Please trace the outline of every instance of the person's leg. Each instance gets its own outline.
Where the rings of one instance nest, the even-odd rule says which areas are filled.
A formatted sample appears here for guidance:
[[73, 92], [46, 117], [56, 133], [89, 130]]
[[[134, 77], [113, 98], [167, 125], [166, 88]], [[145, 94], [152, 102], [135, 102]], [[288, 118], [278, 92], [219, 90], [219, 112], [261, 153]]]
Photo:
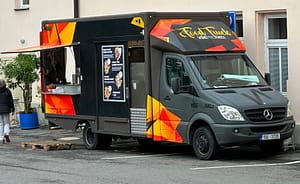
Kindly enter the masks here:
[[5, 143], [3, 137], [4, 139], [4, 121], [3, 114], [0, 114], [0, 142], [1, 142]]
[[10, 118], [10, 114], [4, 114], [4, 118], [3, 116], [4, 122], [4, 132], [3, 130], [4, 134], [4, 138], [6, 139], [6, 142], [10, 142], [9, 136], [10, 130], [10, 123], [9, 118], [10, 120], [9, 116]]

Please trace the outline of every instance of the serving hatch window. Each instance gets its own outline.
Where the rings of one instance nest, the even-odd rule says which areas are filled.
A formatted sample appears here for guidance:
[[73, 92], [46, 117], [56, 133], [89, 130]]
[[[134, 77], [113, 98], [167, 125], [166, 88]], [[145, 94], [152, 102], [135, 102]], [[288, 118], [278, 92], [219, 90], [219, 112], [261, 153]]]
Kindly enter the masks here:
[[80, 83], [80, 67], [78, 63], [76, 63], [75, 55], [75, 51], [76, 47], [75, 46], [71, 46], [69, 47], [63, 47], [52, 49], [46, 50], [42, 52], [42, 66], [44, 77], [44, 81], [45, 87], [49, 89], [54, 88], [61, 85], [79, 85]]

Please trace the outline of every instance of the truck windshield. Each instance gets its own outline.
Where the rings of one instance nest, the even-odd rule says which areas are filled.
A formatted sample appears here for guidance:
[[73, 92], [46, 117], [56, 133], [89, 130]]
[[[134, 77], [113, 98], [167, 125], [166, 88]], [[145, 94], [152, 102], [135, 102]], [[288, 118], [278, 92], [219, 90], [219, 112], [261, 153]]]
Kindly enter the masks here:
[[260, 74], [256, 68], [246, 56], [242, 55], [217, 55], [212, 56], [190, 56], [190, 58], [200, 73], [200, 74], [203, 79], [203, 84], [205, 88], [230, 88], [234, 87], [257, 86], [262, 86], [267, 85], [265, 81]]

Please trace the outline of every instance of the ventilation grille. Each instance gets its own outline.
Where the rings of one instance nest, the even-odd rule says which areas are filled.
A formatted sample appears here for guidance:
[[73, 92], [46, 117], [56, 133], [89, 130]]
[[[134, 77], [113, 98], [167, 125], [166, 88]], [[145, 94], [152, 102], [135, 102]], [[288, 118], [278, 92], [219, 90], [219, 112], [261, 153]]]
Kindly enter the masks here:
[[272, 119], [267, 120], [265, 116], [264, 115], [264, 111], [267, 109], [261, 108], [263, 109], [258, 109], [246, 110], [245, 113], [248, 119], [254, 122], [259, 122], [272, 121], [276, 121], [284, 119], [286, 114], [286, 108], [268, 108], [272, 113], [273, 116]]
[[130, 115], [131, 129], [131, 133], [134, 134], [142, 135], [146, 136], [147, 127], [146, 122], [146, 109], [140, 108], [131, 108], [130, 111]]
[[260, 91], [273, 91], [273, 89], [271, 88], [259, 88]]

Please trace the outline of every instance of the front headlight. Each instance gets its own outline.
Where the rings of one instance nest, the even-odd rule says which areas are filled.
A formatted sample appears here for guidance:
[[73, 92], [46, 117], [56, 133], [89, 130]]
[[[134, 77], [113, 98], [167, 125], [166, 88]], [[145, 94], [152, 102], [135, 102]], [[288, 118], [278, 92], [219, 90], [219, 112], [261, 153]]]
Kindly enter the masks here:
[[289, 117], [293, 115], [292, 112], [290, 102], [288, 102], [287, 107], [287, 117]]
[[220, 105], [219, 107], [218, 105], [218, 109], [221, 114], [226, 120], [235, 121], [245, 121], [245, 120], [241, 114], [240, 114], [238, 110], [232, 107], [224, 105]]

